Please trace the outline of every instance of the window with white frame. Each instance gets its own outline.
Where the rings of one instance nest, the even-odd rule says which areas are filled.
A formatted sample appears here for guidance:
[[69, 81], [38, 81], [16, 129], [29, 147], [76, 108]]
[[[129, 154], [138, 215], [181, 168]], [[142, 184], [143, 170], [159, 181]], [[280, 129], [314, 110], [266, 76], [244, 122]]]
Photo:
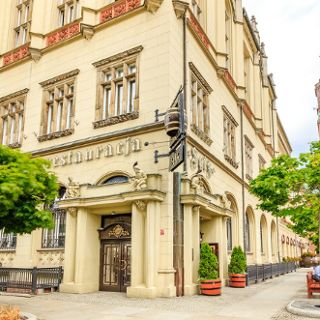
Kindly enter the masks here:
[[232, 218], [230, 217], [228, 217], [226, 221], [227, 240], [227, 250], [230, 251], [232, 250], [233, 243], [232, 234]]
[[7, 233], [6, 234], [5, 229], [1, 229], [0, 232], [0, 250], [6, 250], [15, 249], [16, 247], [16, 241], [17, 239], [16, 234], [12, 233]]
[[66, 213], [64, 209], [59, 209], [56, 203], [65, 197], [66, 189], [65, 187], [61, 187], [59, 191], [59, 195], [52, 205], [46, 208], [52, 212], [52, 216], [54, 223], [54, 229], [43, 229], [42, 234], [42, 248], [64, 248], [65, 244], [65, 237], [66, 217]]
[[251, 248], [250, 235], [251, 230], [250, 229], [250, 222], [248, 214], [248, 212], [246, 212], [244, 216], [244, 246], [245, 252], [250, 252]]
[[0, 109], [1, 121], [0, 125], [1, 135], [1, 142], [3, 145], [7, 145], [14, 148], [21, 147], [23, 135], [24, 119], [24, 113], [27, 89], [25, 89], [5, 97], [0, 98]]
[[79, 0], [57, 0], [58, 16], [58, 23], [59, 27], [61, 27], [72, 22], [78, 18], [79, 14]]
[[[94, 63], [94, 66], [98, 67], [98, 81], [95, 122], [94, 123], [94, 128], [97, 128], [108, 125], [134, 119], [138, 117], [139, 94], [139, 81], [138, 52], [140, 52], [143, 47], [138, 47], [131, 50], [132, 54], [125, 55], [125, 58], [120, 58], [125, 54], [122, 53], [113, 57]], [[113, 62], [108, 63], [111, 59]], [[119, 55], [119, 59], [115, 58]]]
[[238, 167], [238, 163], [236, 161], [236, 128], [238, 124], [231, 114], [226, 108], [227, 107], [222, 106], [223, 112], [223, 140], [224, 146], [223, 144], [224, 157], [230, 164], [236, 168]]
[[80, 70], [75, 70], [71, 72], [40, 83], [44, 88], [43, 101], [44, 99], [41, 126], [41, 134], [38, 138], [39, 141], [55, 138], [73, 133], [73, 122], [75, 106], [75, 75], [77, 75]]
[[203, 132], [208, 135], [210, 127], [209, 124], [209, 94], [206, 88], [203, 86], [194, 73], [191, 73], [191, 98], [192, 120], [192, 125]]
[[30, 38], [29, 33], [31, 24], [32, 6], [32, 0], [19, 0], [17, 1], [16, 10], [16, 27], [14, 28], [15, 34], [15, 47], [17, 47], [26, 43], [30, 41]]
[[253, 170], [252, 151], [254, 147], [253, 145], [247, 136], [245, 136], [245, 160], [246, 178], [250, 180], [251, 180], [253, 176]]

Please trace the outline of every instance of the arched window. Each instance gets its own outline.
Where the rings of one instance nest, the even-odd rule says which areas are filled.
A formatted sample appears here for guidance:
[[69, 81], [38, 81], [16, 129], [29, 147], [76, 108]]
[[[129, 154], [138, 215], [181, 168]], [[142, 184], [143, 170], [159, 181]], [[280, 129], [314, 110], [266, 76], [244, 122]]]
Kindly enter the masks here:
[[232, 250], [233, 243], [232, 238], [232, 218], [230, 217], [228, 217], [226, 222], [227, 236], [227, 250], [230, 251]]
[[262, 220], [261, 218], [260, 225], [260, 247], [261, 253], [264, 253], [264, 250], [263, 241], [264, 243], [263, 238], [263, 231]]
[[129, 180], [130, 179], [126, 176], [122, 175], [116, 175], [118, 176], [114, 176], [110, 177], [103, 181], [102, 182], [101, 184], [104, 185], [116, 184], [128, 182]]
[[250, 237], [250, 224], [249, 219], [248, 212], [246, 212], [244, 218], [244, 225], [245, 229], [244, 234], [244, 244], [245, 250], [246, 252], [250, 252], [251, 248]]
[[277, 240], [276, 225], [274, 221], [272, 221], [271, 228], [271, 247], [272, 245], [271, 250], [273, 255], [275, 255], [277, 251]]

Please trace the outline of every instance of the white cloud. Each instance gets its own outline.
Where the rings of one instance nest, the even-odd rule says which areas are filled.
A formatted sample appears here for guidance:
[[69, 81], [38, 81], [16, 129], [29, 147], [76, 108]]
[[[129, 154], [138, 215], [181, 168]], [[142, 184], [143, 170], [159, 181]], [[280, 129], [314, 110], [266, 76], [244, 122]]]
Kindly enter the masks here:
[[316, 120], [316, 100], [313, 87], [320, 77], [320, 43], [319, 39], [320, 21], [320, 0], [283, 0], [279, 1], [271, 0], [243, 0], [243, 4], [247, 11], [249, 16], [255, 15], [257, 20], [261, 39], [266, 45], [266, 52], [268, 56], [268, 72], [274, 74], [277, 96], [278, 94], [277, 106], [280, 116], [296, 155], [301, 152], [306, 152], [309, 148], [308, 142], [318, 139]]

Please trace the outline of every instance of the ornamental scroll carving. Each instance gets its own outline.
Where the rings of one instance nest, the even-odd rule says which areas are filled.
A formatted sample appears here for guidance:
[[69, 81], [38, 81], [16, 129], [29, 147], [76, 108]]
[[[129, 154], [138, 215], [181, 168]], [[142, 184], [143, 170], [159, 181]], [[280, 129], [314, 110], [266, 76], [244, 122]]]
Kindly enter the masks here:
[[131, 224], [123, 223], [116, 223], [110, 225], [103, 229], [99, 230], [101, 240], [115, 239], [130, 238], [131, 236]]
[[48, 35], [46, 39], [47, 46], [50, 46], [58, 43], [64, 40], [66, 40], [80, 33], [80, 26], [79, 22], [76, 22], [76, 23], [69, 25], [58, 30]]
[[200, 172], [204, 173], [207, 178], [210, 178], [214, 171], [211, 161], [204, 156], [199, 153], [195, 147], [194, 147], [188, 152], [188, 156], [190, 160], [190, 165], [191, 169], [195, 170], [199, 170], [197, 171]]
[[141, 5], [141, 0], [120, 0], [105, 7], [100, 13], [100, 23], [106, 22], [129, 12], [137, 8]]
[[67, 179], [69, 180], [66, 193], [66, 198], [76, 198], [80, 197], [80, 187], [79, 183], [72, 181], [74, 180], [70, 177]]
[[138, 166], [138, 162], [135, 162], [133, 166], [133, 169], [135, 173], [135, 176], [131, 177], [131, 180], [133, 184], [133, 187], [135, 191], [139, 191], [147, 188], [147, 176], [145, 172], [141, 169]]
[[29, 44], [22, 46], [19, 48], [4, 55], [3, 58], [3, 66], [16, 62], [28, 56], [30, 52], [29, 51]]

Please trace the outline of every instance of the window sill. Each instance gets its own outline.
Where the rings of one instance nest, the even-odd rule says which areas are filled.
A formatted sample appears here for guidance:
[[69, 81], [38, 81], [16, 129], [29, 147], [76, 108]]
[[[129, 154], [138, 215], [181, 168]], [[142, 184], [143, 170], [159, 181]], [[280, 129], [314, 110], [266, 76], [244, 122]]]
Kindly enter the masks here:
[[13, 149], [20, 148], [21, 148], [21, 143], [17, 142], [7, 145], [9, 147]]
[[63, 248], [61, 247], [59, 248], [43, 248], [37, 249], [37, 252], [48, 252], [59, 251], [63, 251], [65, 250], [64, 246]]
[[253, 256], [253, 252], [245, 252], [246, 255]]
[[6, 248], [8, 249], [4, 248], [1, 248], [0, 251], [0, 253], [15, 253], [16, 251], [16, 249], [14, 248]]
[[193, 132], [203, 141], [209, 146], [211, 146], [212, 142], [213, 142], [208, 135], [196, 126], [197, 125], [191, 124], [191, 131]]
[[93, 125], [94, 129], [95, 129], [107, 126], [113, 125], [131, 120], [137, 119], [139, 116], [139, 112], [137, 111], [135, 111], [131, 113], [122, 114], [118, 116], [111, 117], [107, 119], [100, 120], [93, 122]]
[[42, 135], [37, 138], [39, 142], [47, 141], [50, 140], [55, 139], [66, 136], [73, 134], [74, 130], [75, 129], [66, 129], [66, 130], [55, 132], [48, 134]]
[[230, 163], [233, 167], [237, 169], [239, 167], [239, 163], [238, 163], [230, 157], [229, 156], [225, 154], [224, 157], [225, 160]]

